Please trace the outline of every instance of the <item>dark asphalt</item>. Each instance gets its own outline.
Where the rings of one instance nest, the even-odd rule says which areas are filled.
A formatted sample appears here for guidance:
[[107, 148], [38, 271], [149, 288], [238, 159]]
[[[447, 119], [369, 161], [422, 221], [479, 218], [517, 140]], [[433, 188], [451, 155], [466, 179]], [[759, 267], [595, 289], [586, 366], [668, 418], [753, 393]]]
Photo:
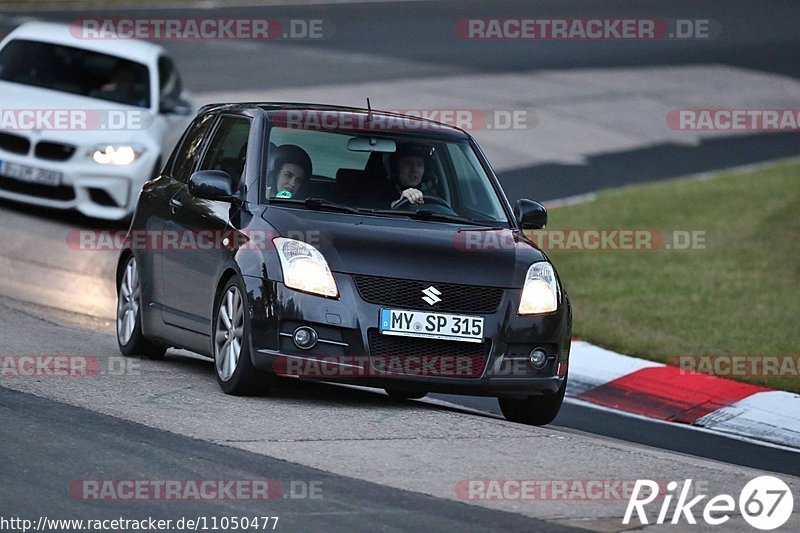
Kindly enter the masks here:
[[[435, 498], [340, 476], [260, 455], [185, 437], [27, 394], [0, 387], [0, 414], [4, 427], [0, 435], [0, 516], [37, 520], [40, 516], [63, 519], [142, 519], [146, 518], [171, 519], [206, 517], [208, 525], [212, 518], [279, 516], [277, 531], [452, 531], [570, 531], [574, 530], [516, 514], [486, 509], [473, 505]], [[278, 480], [284, 496], [272, 501], [249, 501], [230, 499], [218, 501], [196, 501], [154, 500], [135, 501], [83, 500], [70, 494], [70, 483], [83, 480], [259, 480]], [[321, 487], [321, 499], [302, 498], [305, 486]]]

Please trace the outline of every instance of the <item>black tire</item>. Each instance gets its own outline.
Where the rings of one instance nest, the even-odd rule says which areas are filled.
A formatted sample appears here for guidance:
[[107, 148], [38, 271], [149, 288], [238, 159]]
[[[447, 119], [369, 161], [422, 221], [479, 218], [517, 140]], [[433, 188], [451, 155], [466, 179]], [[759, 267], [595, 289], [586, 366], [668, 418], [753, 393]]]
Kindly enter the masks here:
[[[252, 363], [250, 349], [250, 319], [246, 304], [245, 293], [238, 278], [234, 275], [225, 285], [216, 298], [212, 323], [212, 352], [217, 380], [221, 390], [227, 394], [240, 396], [266, 393], [273, 378], [273, 375], [255, 368]], [[241, 300], [242, 310], [242, 336], [240, 346], [240, 350], [233, 373], [226, 379], [221, 375], [224, 371], [220, 368], [221, 360], [221, 353], [218, 348], [217, 339], [218, 324], [220, 320], [220, 311], [224, 304], [227, 293], [232, 290], [237, 291]]]
[[510, 398], [498, 398], [500, 408], [505, 418], [510, 421], [520, 423], [539, 426], [549, 424], [555, 419], [559, 412], [562, 405], [566, 389], [566, 378], [561, 388], [556, 392], [538, 396], [530, 396], [524, 399]]
[[392, 398], [402, 400], [419, 399], [424, 398], [427, 394], [427, 392], [414, 392], [405, 390], [397, 389], [384, 389], [387, 394]]
[[[151, 359], [158, 360], [163, 358], [167, 348], [163, 345], [149, 340], [142, 334], [141, 317], [141, 292], [137, 262], [132, 254], [127, 256], [119, 273], [117, 285], [117, 313], [115, 330], [119, 349], [122, 355], [129, 357], [145, 356]], [[135, 311], [127, 320], [132, 320], [133, 326], [129, 337], [122, 332], [130, 327], [123, 317], [123, 308], [129, 309], [133, 301], [137, 302]], [[126, 281], [129, 266], [135, 273], [135, 286], [123, 290], [123, 285]], [[132, 288], [132, 299], [123, 293], [130, 293]]]

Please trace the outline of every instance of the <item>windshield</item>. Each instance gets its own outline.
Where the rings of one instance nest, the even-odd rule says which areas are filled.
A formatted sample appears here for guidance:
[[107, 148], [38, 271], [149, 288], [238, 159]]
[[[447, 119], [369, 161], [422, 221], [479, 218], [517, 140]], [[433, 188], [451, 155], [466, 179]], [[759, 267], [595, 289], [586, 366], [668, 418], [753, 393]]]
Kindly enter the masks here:
[[8, 43], [0, 52], [0, 80], [39, 87], [139, 107], [150, 107], [149, 73], [145, 65], [109, 55], [61, 45], [25, 40], [15, 40]]
[[[324, 208], [341, 212], [356, 210], [363, 213], [384, 215], [411, 216], [422, 219], [508, 226], [509, 222], [497, 193], [468, 140], [449, 141], [385, 134], [378, 135], [273, 127], [270, 134], [267, 180], [263, 194], [264, 200]], [[302, 201], [310, 198], [316, 200], [311, 204]]]

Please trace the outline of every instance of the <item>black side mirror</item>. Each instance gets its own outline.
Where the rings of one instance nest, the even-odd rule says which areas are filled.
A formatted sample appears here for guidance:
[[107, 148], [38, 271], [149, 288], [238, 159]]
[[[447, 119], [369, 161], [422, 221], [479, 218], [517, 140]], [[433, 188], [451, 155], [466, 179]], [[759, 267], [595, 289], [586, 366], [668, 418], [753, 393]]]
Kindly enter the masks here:
[[219, 170], [202, 170], [194, 173], [190, 176], [188, 187], [190, 194], [196, 197], [205, 199], [221, 201], [233, 201], [232, 186], [232, 181], [230, 176], [227, 172]]
[[544, 229], [548, 222], [548, 216], [546, 208], [542, 204], [538, 202], [526, 199], [520, 199], [515, 203], [513, 211], [516, 220], [521, 229]]

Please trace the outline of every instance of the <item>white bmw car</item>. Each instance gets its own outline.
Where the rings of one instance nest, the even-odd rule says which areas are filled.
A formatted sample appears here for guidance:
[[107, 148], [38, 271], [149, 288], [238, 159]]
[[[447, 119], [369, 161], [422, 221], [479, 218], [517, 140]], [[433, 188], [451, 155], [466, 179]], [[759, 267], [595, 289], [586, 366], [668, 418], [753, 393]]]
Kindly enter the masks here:
[[195, 112], [182, 86], [180, 76], [173, 62], [162, 47], [148, 42], [130, 39], [83, 39], [69, 25], [34, 22], [15, 28], [0, 44], [0, 197], [53, 208], [76, 210], [89, 217], [120, 221], [131, 215], [143, 183], [157, 173]]

